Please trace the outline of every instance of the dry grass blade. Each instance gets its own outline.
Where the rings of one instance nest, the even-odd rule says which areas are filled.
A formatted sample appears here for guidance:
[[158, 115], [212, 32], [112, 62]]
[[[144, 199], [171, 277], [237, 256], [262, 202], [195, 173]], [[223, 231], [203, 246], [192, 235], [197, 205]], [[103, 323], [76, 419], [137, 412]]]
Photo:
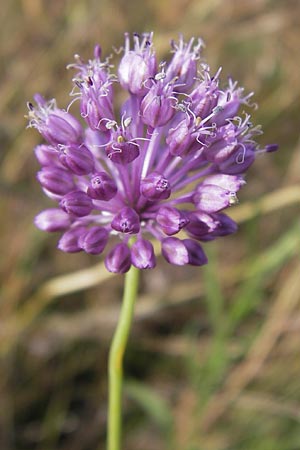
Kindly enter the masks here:
[[261, 331], [253, 343], [244, 361], [236, 367], [232, 371], [224, 385], [222, 392], [216, 394], [210, 401], [204, 415], [202, 424], [203, 430], [207, 432], [210, 428], [225, 412], [232, 402], [234, 402], [248, 384], [257, 376], [269, 354], [278, 339], [285, 329], [285, 325], [290, 316], [299, 302], [300, 298], [300, 280], [299, 276], [300, 270], [300, 263], [297, 261], [282, 286], [271, 308], [267, 319]]
[[239, 223], [249, 220], [256, 216], [265, 214], [273, 212], [285, 207], [287, 207], [298, 203], [300, 204], [300, 185], [294, 185], [292, 186], [284, 187], [264, 196], [260, 200], [253, 202], [248, 202], [244, 204], [232, 209], [230, 213], [230, 216]]

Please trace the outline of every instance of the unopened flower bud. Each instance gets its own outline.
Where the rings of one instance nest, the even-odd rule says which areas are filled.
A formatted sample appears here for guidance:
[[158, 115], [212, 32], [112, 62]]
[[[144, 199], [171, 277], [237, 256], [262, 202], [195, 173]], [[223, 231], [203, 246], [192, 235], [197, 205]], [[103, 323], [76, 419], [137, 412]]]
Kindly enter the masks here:
[[88, 215], [92, 211], [93, 207], [93, 203], [91, 199], [85, 192], [77, 190], [78, 191], [73, 191], [64, 196], [60, 201], [60, 205], [63, 210], [69, 214], [73, 214], [75, 216], [82, 217]]
[[82, 249], [79, 243], [80, 239], [86, 232], [86, 228], [82, 226], [78, 226], [70, 229], [63, 234], [58, 243], [58, 248], [63, 251], [66, 252], [71, 253], [80, 252]]
[[128, 207], [124, 207], [114, 218], [111, 223], [111, 227], [115, 230], [122, 233], [135, 234], [139, 232], [140, 228], [140, 221], [139, 216], [134, 209]]
[[193, 37], [188, 43], [184, 43], [182, 37], [180, 37], [179, 43], [172, 42], [174, 50], [175, 50], [174, 55], [168, 67], [166, 74], [167, 80], [170, 81], [174, 78], [179, 85], [182, 91], [184, 92], [192, 86], [195, 80], [197, 73], [197, 61], [199, 58], [200, 50], [204, 43], [199, 39], [197, 43], [193, 46], [194, 41]]
[[138, 157], [140, 153], [138, 144], [134, 142], [127, 141], [120, 135], [117, 140], [109, 144], [106, 148], [106, 153], [109, 159], [116, 164], [120, 164], [125, 165], [130, 163]]
[[150, 241], [144, 239], [140, 239], [134, 243], [131, 248], [131, 256], [132, 264], [136, 267], [140, 269], [150, 269], [155, 267], [156, 261], [153, 246]]
[[201, 238], [202, 241], [209, 241], [221, 236], [226, 236], [236, 232], [238, 227], [237, 226], [236, 222], [234, 222], [231, 218], [226, 215], [222, 213], [216, 213], [211, 215], [212, 219], [214, 220], [216, 225], [215, 229], [204, 235]]
[[67, 112], [57, 108], [55, 100], [46, 101], [41, 95], [37, 94], [34, 97], [37, 104], [35, 108], [30, 102], [28, 105], [29, 113], [28, 111], [29, 126], [37, 128], [38, 130], [49, 143], [54, 145], [61, 144], [70, 144], [68, 143], [78, 144], [82, 142], [83, 130], [81, 124], [74, 116]]
[[186, 213], [175, 208], [170, 206], [162, 206], [159, 210], [156, 217], [157, 222], [160, 226], [164, 233], [168, 235], [173, 235], [177, 233], [188, 224], [189, 220]]
[[102, 171], [103, 172], [98, 172], [94, 174], [90, 181], [90, 184], [87, 190], [87, 193], [91, 198], [101, 200], [108, 201], [112, 199], [116, 195], [117, 191], [117, 186], [115, 182], [106, 172]]
[[90, 254], [96, 255], [102, 253], [107, 243], [109, 235], [108, 231], [104, 227], [94, 226], [88, 230], [86, 234], [82, 235], [79, 241], [81, 248], [86, 252]]
[[207, 263], [207, 258], [201, 246], [195, 241], [188, 239], [181, 240], [174, 237], [165, 238], [162, 242], [162, 253], [164, 257], [169, 263], [181, 266], [187, 264], [195, 265], [200, 266]]
[[38, 145], [35, 149], [35, 155], [38, 161], [41, 166], [56, 166], [61, 167], [61, 164], [58, 158], [58, 151], [54, 148], [52, 146], [44, 145]]
[[246, 145], [248, 144], [242, 146], [238, 145], [233, 153], [224, 161], [218, 164], [219, 171], [222, 173], [232, 175], [238, 175], [244, 173], [251, 166], [255, 159], [255, 151], [252, 145]]
[[62, 196], [75, 189], [75, 184], [72, 175], [68, 172], [62, 169], [55, 167], [45, 167], [37, 173], [37, 178], [40, 183], [45, 190], [51, 194], [58, 196]]
[[183, 242], [187, 250], [188, 256], [188, 264], [195, 266], [201, 266], [205, 264], [207, 264], [208, 261], [206, 256], [200, 244], [197, 242], [191, 239], [184, 239]]
[[49, 232], [54, 232], [63, 231], [68, 228], [71, 222], [70, 216], [60, 209], [53, 208], [47, 209], [38, 214], [35, 218], [34, 222], [37, 227], [41, 230]]
[[231, 156], [234, 152], [238, 143], [236, 135], [236, 130], [233, 124], [230, 123], [223, 127], [222, 127], [213, 134], [213, 137], [208, 137], [206, 142], [207, 146], [205, 148], [203, 153], [206, 159], [211, 162], [216, 163], [220, 163], [224, 161]]
[[59, 155], [59, 159], [63, 165], [77, 175], [83, 175], [91, 173], [94, 169], [94, 159], [93, 154], [89, 151], [85, 145], [82, 145], [78, 147], [74, 145], [68, 145], [70, 146], [65, 146], [61, 148]]
[[168, 144], [168, 148], [171, 155], [178, 156], [182, 156], [189, 148], [194, 140], [190, 129], [189, 128], [188, 123], [186, 119], [180, 121], [178, 125], [174, 128], [170, 128], [167, 136], [166, 143]]
[[152, 86], [142, 101], [141, 106], [142, 119], [145, 124], [150, 126], [154, 128], [159, 127], [164, 125], [171, 119], [175, 112], [175, 108], [176, 100], [172, 95], [172, 87], [167, 85], [163, 85], [161, 81]]
[[152, 49], [151, 35], [144, 35], [140, 43], [139, 36], [135, 35], [134, 38], [134, 50], [129, 50], [129, 35], [125, 35], [125, 53], [119, 64], [118, 75], [121, 86], [129, 91], [130, 93], [138, 95], [143, 95], [147, 92], [147, 88], [145, 86], [145, 82], [150, 78], [154, 76], [156, 68], [156, 59]]
[[162, 254], [168, 263], [181, 266], [189, 263], [188, 253], [187, 249], [182, 240], [178, 238], [173, 237], [169, 237], [162, 240]]
[[217, 212], [238, 202], [236, 195], [236, 193], [245, 182], [241, 176], [235, 176], [222, 174], [212, 175], [206, 178], [202, 183], [197, 186], [193, 198], [194, 202], [198, 209], [204, 212], [209, 213]]
[[165, 199], [169, 198], [171, 194], [171, 190], [169, 181], [161, 174], [157, 172], [154, 172], [146, 176], [141, 182], [140, 190], [143, 196], [149, 200], [153, 200]]
[[193, 212], [189, 214], [189, 218], [190, 222], [186, 226], [185, 230], [192, 238], [202, 240], [203, 237], [214, 231], [217, 227], [219, 222], [210, 215], [199, 211], [197, 212]]
[[57, 109], [54, 113], [50, 113], [46, 121], [43, 133], [42, 133], [49, 142], [56, 144], [68, 144], [70, 143], [77, 144], [81, 143], [83, 131], [80, 122], [73, 116], [71, 114], [61, 110]]
[[130, 251], [127, 245], [123, 243], [119, 243], [108, 253], [105, 259], [105, 265], [108, 271], [115, 273], [126, 273], [130, 269], [131, 265], [131, 256]]
[[89, 76], [88, 80], [81, 85], [82, 93], [81, 97], [80, 110], [82, 116], [92, 130], [106, 131], [105, 125], [109, 120], [113, 120], [114, 116], [112, 106], [112, 90], [109, 82], [97, 82], [90, 77]]

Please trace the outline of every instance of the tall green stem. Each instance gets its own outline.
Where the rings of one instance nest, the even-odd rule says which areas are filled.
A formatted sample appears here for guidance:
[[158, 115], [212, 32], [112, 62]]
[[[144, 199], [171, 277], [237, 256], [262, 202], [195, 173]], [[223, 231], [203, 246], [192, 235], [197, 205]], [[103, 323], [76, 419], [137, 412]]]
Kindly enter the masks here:
[[119, 320], [112, 342], [109, 355], [109, 365], [108, 369], [109, 385], [108, 427], [107, 450], [121, 450], [121, 441], [122, 393], [123, 371], [123, 358], [132, 322], [135, 301], [137, 296], [139, 277], [139, 269], [132, 266], [127, 275], [126, 273], [123, 300]]

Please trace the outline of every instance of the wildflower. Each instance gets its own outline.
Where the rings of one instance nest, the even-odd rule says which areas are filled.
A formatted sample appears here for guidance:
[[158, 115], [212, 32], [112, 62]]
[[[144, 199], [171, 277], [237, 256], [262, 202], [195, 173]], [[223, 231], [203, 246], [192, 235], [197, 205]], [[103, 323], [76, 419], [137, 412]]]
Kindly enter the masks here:
[[[58, 207], [42, 211], [35, 219], [36, 226], [45, 231], [64, 231], [57, 247], [66, 252], [84, 251], [90, 254], [101, 254], [115, 235], [121, 240], [111, 246], [104, 260], [108, 271], [126, 273], [132, 264], [139, 269], [154, 268], [156, 261], [151, 236], [160, 241], [163, 255], [169, 263], [179, 265], [203, 265], [208, 261], [200, 243], [236, 232], [237, 227], [234, 221], [224, 214], [225, 209], [237, 203], [237, 194], [244, 182], [244, 175], [258, 153], [275, 151], [278, 147], [272, 143], [261, 150], [254, 138], [262, 132], [251, 124], [249, 114], [239, 112], [243, 106], [250, 106], [251, 94], [245, 95], [242, 88], [230, 79], [227, 86], [221, 87], [219, 79], [221, 70], [212, 76], [209, 67], [200, 60], [202, 41], [192, 39], [185, 44], [181, 36], [178, 43], [171, 43], [172, 58], [169, 63], [157, 63], [151, 33], [140, 36], [134, 33], [132, 49], [129, 34], [125, 34], [125, 49], [117, 70], [118, 77], [112, 73], [111, 57], [101, 60], [101, 47], [95, 46], [94, 58], [85, 63], [77, 54], [71, 68], [76, 70], [71, 94], [74, 98], [66, 111], [58, 107], [55, 100], [46, 101], [40, 94], [35, 96], [35, 106], [29, 102], [29, 126], [36, 127], [47, 142], [34, 149], [41, 168], [36, 177], [47, 196], [58, 203]], [[114, 91], [117, 84], [128, 93], [118, 115], [114, 108]], [[75, 101], [79, 101], [80, 121], [70, 113], [70, 107]], [[128, 245], [131, 237], [135, 236], [134, 244]]]

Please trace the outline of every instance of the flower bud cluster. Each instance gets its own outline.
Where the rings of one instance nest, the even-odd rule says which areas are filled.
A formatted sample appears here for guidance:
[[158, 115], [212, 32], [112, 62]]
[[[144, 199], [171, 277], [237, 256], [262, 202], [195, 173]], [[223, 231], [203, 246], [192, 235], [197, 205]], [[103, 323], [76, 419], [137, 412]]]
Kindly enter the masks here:
[[[41, 167], [37, 178], [47, 196], [57, 202], [57, 207], [43, 210], [34, 221], [41, 230], [52, 232], [63, 232], [57, 247], [66, 252], [84, 251], [94, 255], [101, 254], [110, 245], [104, 260], [107, 268], [110, 272], [126, 273], [132, 264], [141, 270], [155, 267], [156, 259], [151, 239], [160, 240], [162, 254], [169, 263], [179, 265], [190, 264], [200, 266], [208, 261], [200, 244], [235, 232], [237, 227], [234, 221], [224, 214], [225, 209], [237, 203], [237, 194], [244, 182], [244, 175], [258, 153], [275, 151], [277, 147], [274, 143], [261, 150], [254, 138], [262, 132], [251, 124], [249, 114], [240, 111], [243, 106], [249, 106], [251, 95], [247, 95], [230, 78], [226, 87], [220, 87], [220, 70], [212, 76], [209, 67], [199, 59], [203, 41], [191, 39], [186, 44], [180, 36], [179, 43], [171, 43], [172, 56], [169, 63], [163, 62], [158, 64], [152, 40], [152, 34], [134, 35], [132, 48], [130, 35], [126, 33], [124, 51], [115, 76], [111, 71], [110, 57], [102, 61], [100, 46], [95, 47], [94, 58], [86, 63], [77, 55], [70, 67], [76, 70], [73, 80], [72, 100], [67, 110], [58, 108], [55, 100], [47, 101], [39, 94], [34, 97], [35, 105], [28, 103], [29, 126], [36, 128], [47, 142], [35, 148], [36, 157]], [[117, 83], [128, 94], [118, 114], [114, 107], [114, 96]], [[79, 101], [79, 119], [70, 113], [71, 105]], [[113, 236], [119, 236], [119, 242], [115, 244]], [[134, 236], [133, 244], [128, 242]]]

